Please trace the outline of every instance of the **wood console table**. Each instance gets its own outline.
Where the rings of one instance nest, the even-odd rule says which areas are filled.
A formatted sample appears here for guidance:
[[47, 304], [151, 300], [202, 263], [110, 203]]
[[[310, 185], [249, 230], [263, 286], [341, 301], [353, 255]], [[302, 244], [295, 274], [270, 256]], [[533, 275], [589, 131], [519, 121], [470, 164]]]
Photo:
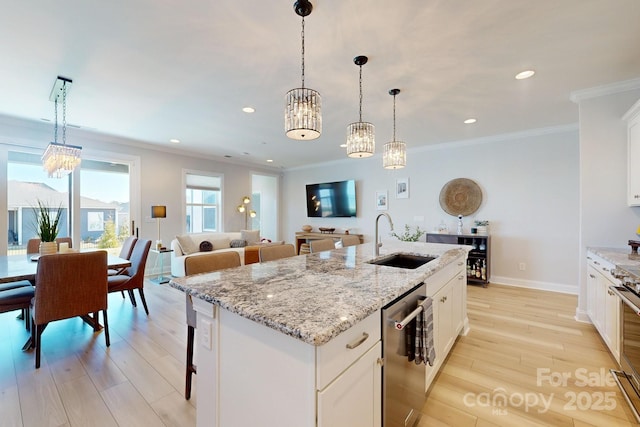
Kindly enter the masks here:
[[356, 234], [332, 233], [310, 232], [295, 232], [296, 248], [296, 253], [300, 255], [300, 248], [302, 244], [310, 240], [317, 240], [321, 239], [332, 238], [335, 240], [340, 239], [347, 235], [354, 235], [359, 237], [360, 243], [364, 242], [362, 234]]

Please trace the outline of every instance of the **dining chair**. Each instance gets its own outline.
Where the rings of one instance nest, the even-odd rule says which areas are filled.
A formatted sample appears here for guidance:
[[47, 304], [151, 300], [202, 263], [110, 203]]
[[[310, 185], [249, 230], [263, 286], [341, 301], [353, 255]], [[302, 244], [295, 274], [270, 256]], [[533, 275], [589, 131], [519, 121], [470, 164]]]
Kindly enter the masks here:
[[38, 260], [35, 293], [31, 306], [31, 313], [32, 323], [31, 327], [32, 343], [35, 347], [35, 365], [36, 369], [40, 367], [41, 352], [42, 344], [41, 336], [49, 322], [80, 316], [92, 319], [88, 316], [93, 313], [94, 331], [97, 330], [98, 312], [102, 311], [103, 317], [106, 346], [110, 346], [109, 332], [107, 314], [107, 251], [94, 251], [81, 253], [52, 254], [41, 256]]
[[[137, 240], [137, 236], [132, 235], [125, 239], [122, 245], [121, 250], [119, 254], [119, 258], [130, 260], [135, 244]], [[113, 275], [117, 275], [123, 273], [129, 267], [125, 267], [120, 269], [108, 269], [108, 275], [112, 276]]]
[[39, 252], [39, 248], [41, 240], [39, 239], [29, 239], [27, 243], [27, 254], [36, 254]]
[[27, 331], [30, 331], [30, 302], [34, 295], [34, 289], [31, 283], [25, 279], [20, 281], [12, 282], [0, 284], [0, 313], [3, 313], [16, 310], [21, 310], [21, 316], [24, 320]]
[[144, 275], [147, 258], [151, 244], [151, 240], [147, 239], [138, 239], [135, 243], [130, 259], [131, 265], [121, 274], [108, 276], [108, 293], [114, 292], [127, 291], [133, 306], [137, 307], [135, 296], [133, 291], [137, 289], [147, 316], [149, 313], [143, 289], [144, 283]]
[[311, 240], [309, 243], [310, 248], [310, 252], [313, 253], [331, 250], [336, 249], [334, 240], [330, 238], [325, 238], [327, 239]]
[[351, 235], [346, 235], [341, 238], [342, 243], [342, 247], [345, 247], [357, 245], [361, 244], [359, 236]]
[[[210, 272], [241, 266], [241, 260], [238, 252], [234, 252], [209, 253], [202, 255], [187, 257], [185, 260], [185, 273], [187, 276], [195, 274]], [[189, 400], [191, 396], [192, 382], [192, 375], [197, 371], [196, 366], [193, 362], [195, 329], [197, 325], [197, 318], [196, 313], [193, 307], [192, 296], [189, 294], [185, 294], [186, 298], [187, 341], [186, 367], [185, 380], [185, 399]]]
[[58, 251], [60, 247], [61, 242], [62, 243], [66, 243], [68, 244], [68, 248], [72, 248], [72, 238], [70, 237], [58, 237], [60, 238], [56, 238], [55, 240], [58, 246]]
[[281, 244], [283, 245], [264, 246], [259, 248], [259, 256], [260, 262], [265, 262], [279, 259], [288, 257], [292, 257], [296, 255], [296, 251], [293, 244]]

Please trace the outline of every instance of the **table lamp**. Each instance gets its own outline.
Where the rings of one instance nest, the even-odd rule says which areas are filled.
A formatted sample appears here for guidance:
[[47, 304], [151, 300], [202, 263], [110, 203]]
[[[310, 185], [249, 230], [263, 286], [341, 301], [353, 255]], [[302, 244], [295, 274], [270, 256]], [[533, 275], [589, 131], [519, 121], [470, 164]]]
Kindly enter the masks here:
[[160, 218], [166, 218], [166, 206], [156, 205], [151, 206], [151, 217], [157, 219], [157, 238], [156, 245], [158, 251], [162, 248], [162, 242], [160, 236]]

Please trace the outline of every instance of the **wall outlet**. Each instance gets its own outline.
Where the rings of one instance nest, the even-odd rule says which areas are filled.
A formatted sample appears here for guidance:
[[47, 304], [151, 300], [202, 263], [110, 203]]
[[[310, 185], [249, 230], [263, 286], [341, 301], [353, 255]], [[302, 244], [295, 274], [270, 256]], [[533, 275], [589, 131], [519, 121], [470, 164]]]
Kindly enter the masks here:
[[201, 345], [208, 350], [212, 350], [212, 323], [207, 320], [202, 320], [198, 326], [197, 330], [200, 331], [200, 337]]
[[519, 265], [519, 270], [521, 271], [525, 271], [526, 269], [526, 263], [522, 262], [520, 262]]

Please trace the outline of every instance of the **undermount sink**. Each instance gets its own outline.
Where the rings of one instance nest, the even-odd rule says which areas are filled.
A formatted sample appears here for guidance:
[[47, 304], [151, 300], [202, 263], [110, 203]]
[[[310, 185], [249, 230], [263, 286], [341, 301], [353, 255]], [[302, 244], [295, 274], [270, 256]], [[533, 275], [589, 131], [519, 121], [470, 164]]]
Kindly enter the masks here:
[[410, 254], [398, 253], [376, 260], [372, 260], [367, 263], [378, 265], [389, 266], [398, 268], [411, 269], [415, 269], [435, 259], [435, 257], [414, 255]]

